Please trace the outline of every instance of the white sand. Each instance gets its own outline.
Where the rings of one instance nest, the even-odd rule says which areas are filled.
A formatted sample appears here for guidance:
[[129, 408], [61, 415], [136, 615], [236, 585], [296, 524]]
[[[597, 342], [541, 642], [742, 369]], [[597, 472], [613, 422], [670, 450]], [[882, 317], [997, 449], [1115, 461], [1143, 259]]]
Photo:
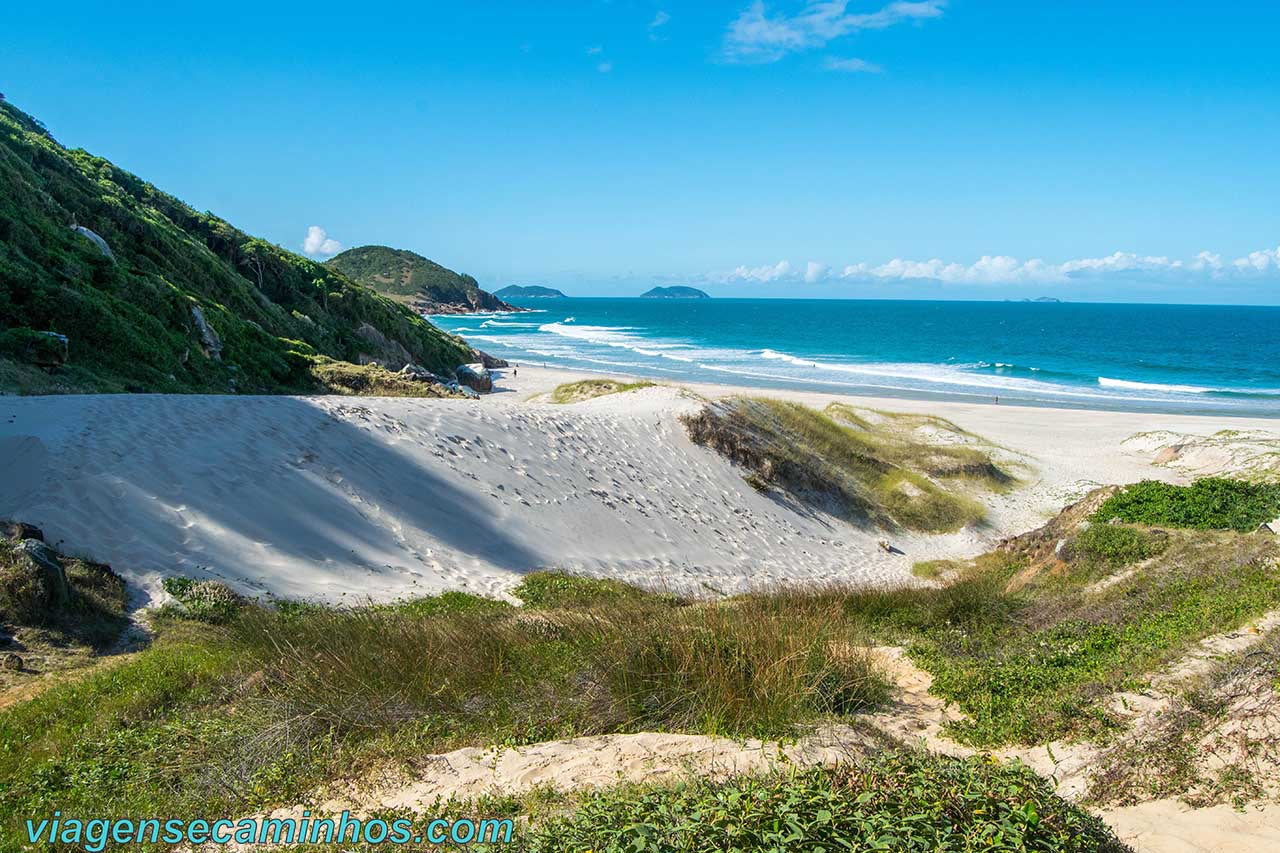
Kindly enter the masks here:
[[[1022, 455], [1035, 470], [1027, 486], [991, 502], [991, 526], [948, 535], [895, 537], [905, 555], [885, 555], [874, 544], [881, 534], [793, 508], [749, 488], [733, 466], [689, 441], [676, 417], [698, 403], [672, 388], [653, 388], [562, 407], [528, 399], [580, 374], [521, 367], [518, 380], [502, 374], [498, 392], [478, 402], [445, 400], [139, 395], [0, 398], [0, 515], [39, 524], [61, 549], [110, 564], [152, 595], [162, 576], [175, 573], [222, 578], [246, 592], [338, 600], [385, 599], [452, 588], [500, 595], [530, 570], [553, 567], [602, 574], [682, 591], [727, 591], [787, 581], [908, 582], [914, 560], [975, 555], [1006, 534], [1026, 530], [1096, 484], [1186, 475], [1151, 463], [1151, 452], [1121, 447], [1128, 436], [1153, 430], [1206, 435], [1224, 428], [1278, 431], [1266, 420], [1084, 411], [767, 392], [816, 404], [843, 398], [857, 405], [941, 415]], [[696, 391], [711, 396], [742, 390], [701, 385]]]

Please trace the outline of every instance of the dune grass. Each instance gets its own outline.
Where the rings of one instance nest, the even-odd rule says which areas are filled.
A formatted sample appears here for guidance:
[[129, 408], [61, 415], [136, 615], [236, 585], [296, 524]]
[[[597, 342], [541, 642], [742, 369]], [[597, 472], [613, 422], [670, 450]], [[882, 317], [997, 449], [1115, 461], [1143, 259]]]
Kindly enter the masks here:
[[922, 440], [910, 429], [883, 416], [892, 426], [874, 423], [847, 406], [835, 403], [822, 413], [797, 403], [761, 398], [736, 397], [714, 402], [684, 419], [692, 440], [715, 450], [748, 470], [754, 488], [758, 482], [777, 486], [799, 499], [860, 523], [930, 532], [949, 532], [984, 521], [986, 511], [970, 492], [1007, 488], [1016, 479], [993, 461], [990, 450], [979, 446], [960, 446]]
[[559, 404], [570, 404], [584, 401], [602, 396], [632, 391], [655, 386], [654, 382], [642, 380], [631, 382], [624, 382], [607, 379], [587, 379], [558, 385], [551, 393], [550, 398], [551, 402]]
[[285, 604], [274, 609], [243, 601], [234, 615], [184, 607], [156, 617], [159, 638], [133, 659], [0, 712], [0, 826], [15, 832], [22, 816], [49, 814], [56, 808], [68, 814], [233, 814], [296, 800], [322, 781], [467, 745], [516, 744], [587, 734], [659, 730], [786, 738], [817, 717], [857, 713], [886, 699], [889, 686], [875, 670], [857, 626], [844, 619], [839, 601], [783, 602], [766, 597], [720, 602], [688, 602], [607, 582], [534, 574], [517, 593], [527, 592], [530, 602], [524, 609], [459, 593], [410, 603], [345, 609]]

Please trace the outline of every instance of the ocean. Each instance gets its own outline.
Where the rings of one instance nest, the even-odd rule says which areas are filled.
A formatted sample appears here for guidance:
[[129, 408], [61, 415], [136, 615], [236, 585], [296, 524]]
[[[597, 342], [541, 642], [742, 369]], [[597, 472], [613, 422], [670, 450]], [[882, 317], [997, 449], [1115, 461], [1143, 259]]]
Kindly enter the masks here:
[[433, 316], [430, 320], [492, 354], [517, 362], [623, 374], [675, 382], [690, 381], [886, 396], [935, 397], [1020, 404], [1133, 410], [1280, 416], [1280, 307], [1056, 303], [856, 300], [567, 298], [518, 301], [536, 313]]

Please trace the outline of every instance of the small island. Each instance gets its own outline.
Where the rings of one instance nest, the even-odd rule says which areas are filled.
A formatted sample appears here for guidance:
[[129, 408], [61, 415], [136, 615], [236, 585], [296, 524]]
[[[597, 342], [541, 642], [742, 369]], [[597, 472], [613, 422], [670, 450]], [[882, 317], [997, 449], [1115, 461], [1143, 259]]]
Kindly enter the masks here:
[[515, 285], [509, 285], [495, 292], [496, 296], [503, 299], [538, 298], [567, 298], [566, 294], [557, 289], [534, 285], [525, 286]]
[[709, 294], [695, 288], [684, 286], [670, 286], [668, 287], [655, 287], [642, 294], [640, 298], [671, 298], [694, 299], [705, 299], [710, 298]]

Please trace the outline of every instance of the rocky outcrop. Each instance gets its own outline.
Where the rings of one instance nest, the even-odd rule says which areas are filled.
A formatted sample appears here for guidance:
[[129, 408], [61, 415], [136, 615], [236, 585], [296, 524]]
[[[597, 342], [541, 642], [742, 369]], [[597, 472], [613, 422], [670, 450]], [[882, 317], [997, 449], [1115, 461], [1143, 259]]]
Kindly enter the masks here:
[[201, 339], [201, 344], [206, 356], [214, 360], [221, 360], [222, 343], [216, 332], [207, 321], [201, 307], [197, 305], [191, 305], [191, 312]]
[[93, 231], [83, 226], [73, 225], [72, 230], [90, 240], [94, 245], [104, 256], [113, 261], [115, 260], [114, 256], [110, 247], [106, 240]]
[[370, 347], [370, 352], [360, 354], [359, 359], [361, 364], [376, 363], [394, 372], [407, 364], [413, 363], [413, 356], [401, 343], [388, 337], [372, 325], [363, 322], [357, 329], [357, 333]]
[[506, 360], [492, 356], [478, 349], [472, 349], [472, 359], [481, 363], [486, 368], [491, 370], [506, 368], [510, 366]]
[[0, 608], [6, 620], [21, 624], [44, 624], [53, 613], [65, 607], [71, 601], [71, 588], [64, 568], [57, 552], [39, 539], [25, 539], [12, 547], [9, 555], [0, 566]]
[[492, 378], [488, 370], [483, 363], [460, 365], [455, 371], [458, 382], [462, 385], [480, 392], [488, 392], [492, 390], [493, 386]]
[[0, 519], [0, 537], [15, 542], [31, 539], [43, 542], [44, 538], [42, 530], [38, 527], [22, 522], [10, 520]]

